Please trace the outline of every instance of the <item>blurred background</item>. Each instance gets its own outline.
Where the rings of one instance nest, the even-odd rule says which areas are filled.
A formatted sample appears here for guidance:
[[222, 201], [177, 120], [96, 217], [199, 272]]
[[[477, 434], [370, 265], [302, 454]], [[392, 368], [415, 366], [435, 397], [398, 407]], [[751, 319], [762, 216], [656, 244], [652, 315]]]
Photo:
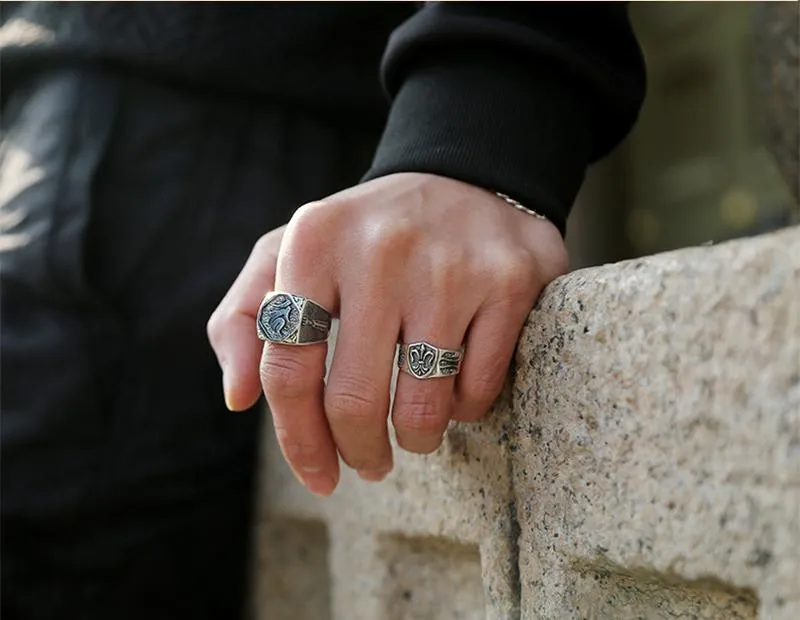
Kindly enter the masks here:
[[625, 143], [610, 156], [592, 168], [574, 210], [567, 237], [574, 269], [658, 252], [756, 234], [800, 222], [795, 201], [765, 145], [762, 117], [754, 73], [754, 12], [759, 5], [746, 2], [633, 2], [631, 14], [648, 63], [648, 94], [638, 124]]

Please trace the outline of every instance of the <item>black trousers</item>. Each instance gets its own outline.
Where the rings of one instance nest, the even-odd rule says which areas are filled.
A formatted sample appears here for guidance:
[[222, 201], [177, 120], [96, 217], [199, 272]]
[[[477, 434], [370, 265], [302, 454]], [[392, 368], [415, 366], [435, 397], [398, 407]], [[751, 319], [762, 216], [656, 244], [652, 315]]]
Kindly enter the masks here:
[[243, 265], [258, 236], [286, 222], [295, 207], [355, 183], [366, 168], [378, 134], [348, 121], [325, 120], [275, 105], [188, 91], [131, 76], [84, 68], [43, 73], [5, 94], [0, 161], [0, 232], [2, 348], [2, 615], [5, 620], [36, 618], [124, 620], [235, 618], [245, 614], [254, 526], [254, 506], [261, 408], [242, 414], [227, 413], [222, 400], [220, 372], [205, 335], [205, 322]]

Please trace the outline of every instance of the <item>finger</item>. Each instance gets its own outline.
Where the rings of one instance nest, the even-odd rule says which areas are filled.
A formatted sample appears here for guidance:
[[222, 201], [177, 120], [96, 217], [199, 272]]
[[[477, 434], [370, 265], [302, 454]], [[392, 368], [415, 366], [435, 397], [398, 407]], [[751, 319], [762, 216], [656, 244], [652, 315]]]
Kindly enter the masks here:
[[389, 410], [391, 381], [400, 323], [399, 313], [382, 297], [367, 305], [355, 291], [351, 294], [343, 290], [336, 347], [325, 394], [325, 409], [332, 433], [342, 459], [364, 479], [375, 481], [383, 479], [392, 469], [392, 448], [389, 440], [387, 419]]
[[474, 318], [467, 335], [466, 350], [460, 373], [457, 378], [453, 406], [453, 420], [475, 422], [484, 416], [502, 391], [519, 336], [522, 327], [529, 311], [528, 305], [509, 302], [500, 302], [479, 309]]
[[327, 351], [327, 345], [319, 344], [303, 347], [292, 347], [271, 343], [265, 343], [261, 366], [261, 375], [279, 446], [286, 461], [299, 481], [314, 493], [325, 496], [331, 494], [338, 483], [339, 475], [338, 458], [335, 445], [323, 413], [323, 400], [324, 382], [322, 376], [313, 375], [314, 379], [306, 373], [317, 365], [316, 354]]
[[285, 228], [281, 227], [266, 234], [256, 243], [243, 269], [208, 321], [207, 333], [223, 372], [223, 387], [226, 405], [230, 411], [241, 411], [251, 408], [262, 394], [258, 371], [262, 345], [256, 334], [256, 314], [264, 295], [273, 289], [277, 255]]
[[[300, 346], [266, 343], [261, 364], [261, 381], [272, 415], [278, 441], [285, 459], [301, 482], [312, 492], [323, 495], [331, 494], [338, 483], [339, 473], [338, 456], [324, 411], [323, 400], [327, 344]], [[328, 276], [329, 269], [320, 266], [314, 254], [307, 227], [290, 225], [278, 260], [275, 289], [303, 296], [332, 311], [336, 309], [337, 296], [333, 279]]]
[[[392, 412], [392, 419], [396, 432], [398, 444], [407, 451], [418, 453], [430, 453], [438, 449], [451, 416], [455, 377], [444, 377], [428, 379], [418, 379], [404, 372], [400, 372], [397, 381]], [[410, 318], [403, 327], [403, 342], [407, 344], [425, 341], [437, 347], [451, 349], [461, 348], [469, 320], [447, 320], [441, 315], [444, 320], [436, 321], [429, 321], [422, 318]], [[412, 363], [411, 354], [407, 363]]]

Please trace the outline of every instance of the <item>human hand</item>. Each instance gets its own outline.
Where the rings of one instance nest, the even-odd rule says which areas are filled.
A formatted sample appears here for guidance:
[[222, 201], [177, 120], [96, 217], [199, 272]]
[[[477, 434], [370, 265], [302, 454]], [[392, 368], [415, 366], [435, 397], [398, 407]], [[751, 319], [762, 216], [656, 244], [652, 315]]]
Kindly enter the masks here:
[[256, 242], [245, 266], [208, 321], [207, 332], [223, 373], [223, 388], [226, 405], [231, 411], [240, 411], [248, 409], [256, 403], [262, 391], [258, 373], [258, 369], [262, 346], [256, 335], [255, 329], [256, 313], [265, 294], [273, 289], [274, 285], [277, 261], [282, 239], [286, 229], [285, 225], [265, 234]]
[[450, 179], [419, 172], [388, 175], [299, 208], [280, 241], [260, 240], [234, 286], [209, 323], [209, 337], [224, 367], [229, 401], [233, 408], [244, 408], [257, 399], [259, 342], [255, 337], [255, 317], [263, 295], [273, 288], [274, 250], [280, 244], [274, 289], [307, 297], [331, 311], [340, 321], [334, 357], [325, 388], [326, 347], [320, 344], [302, 347], [266, 343], [260, 365], [260, 377], [284, 456], [299, 479], [315, 494], [330, 495], [339, 479], [339, 456], [365, 480], [380, 480], [391, 470], [393, 459], [387, 425], [390, 402], [390, 386], [397, 343], [426, 341], [449, 350], [466, 346], [460, 375], [423, 381], [401, 372], [397, 381], [391, 415], [399, 446], [414, 453], [431, 453], [440, 445], [449, 420], [476, 421], [485, 414], [501, 391], [522, 325], [544, 286], [567, 269], [567, 253], [560, 234], [552, 224], [512, 208], [490, 192]]

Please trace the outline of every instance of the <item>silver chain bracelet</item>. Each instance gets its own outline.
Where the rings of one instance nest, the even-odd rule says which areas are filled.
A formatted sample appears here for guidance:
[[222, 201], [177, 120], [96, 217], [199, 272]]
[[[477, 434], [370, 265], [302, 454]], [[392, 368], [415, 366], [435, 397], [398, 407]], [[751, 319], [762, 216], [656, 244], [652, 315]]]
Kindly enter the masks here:
[[499, 192], [494, 192], [496, 196], [500, 198], [513, 207], [519, 210], [524, 212], [529, 215], [536, 217], [538, 219], [547, 220], [548, 218], [540, 213], [524, 206], [520, 203], [506, 194]]

